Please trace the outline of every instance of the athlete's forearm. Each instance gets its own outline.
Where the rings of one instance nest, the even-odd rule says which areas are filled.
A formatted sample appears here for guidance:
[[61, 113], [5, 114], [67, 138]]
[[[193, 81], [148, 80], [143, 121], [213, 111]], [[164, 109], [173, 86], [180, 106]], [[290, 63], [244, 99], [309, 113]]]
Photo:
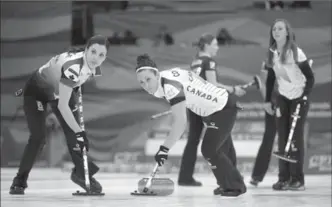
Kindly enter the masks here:
[[183, 134], [186, 127], [187, 121], [186, 114], [180, 114], [174, 115], [174, 112], [173, 115], [173, 119], [171, 129], [171, 131], [169, 135], [164, 142], [164, 144], [162, 144], [170, 150], [181, 137]]
[[275, 82], [275, 78], [276, 79], [274, 70], [271, 68], [269, 69], [268, 70], [267, 79], [265, 84], [266, 88], [265, 93], [266, 91], [265, 96], [265, 102], [270, 102], [271, 100], [272, 93]]
[[312, 63], [312, 61], [310, 65], [309, 61], [305, 61], [298, 64], [298, 65], [303, 74], [306, 78], [306, 83], [304, 89], [303, 95], [306, 96], [310, 94], [312, 90], [315, 80], [313, 72], [311, 68]]
[[168, 147], [166, 148], [171, 149], [175, 144], [181, 137], [184, 132], [184, 130], [186, 126], [186, 122], [184, 121], [177, 121], [175, 120], [172, 124], [172, 128], [170, 133], [169, 135], [164, 142], [163, 146]]
[[265, 62], [263, 62], [261, 71], [260, 72], [258, 75], [258, 79], [259, 78], [261, 82], [260, 86], [258, 86], [258, 89], [263, 99], [263, 101], [265, 100], [266, 92], [266, 81], [268, 72], [265, 68]]
[[58, 107], [59, 110], [63, 118], [68, 125], [74, 132], [74, 133], [78, 133], [78, 132], [82, 131], [82, 130], [76, 120], [68, 104], [66, 105], [59, 102]]
[[233, 86], [231, 86], [225, 85], [219, 82], [218, 83], [216, 72], [214, 71], [208, 71], [210, 72], [206, 72], [206, 77], [207, 81], [213, 84], [218, 87], [224, 88], [225, 89], [230, 93], [234, 93], [235, 90]]
[[75, 133], [79, 132], [83, 131], [82, 130], [76, 120], [69, 106], [70, 98], [72, 97], [73, 89], [69, 86], [60, 82], [59, 87], [59, 98], [57, 106], [62, 116], [67, 124]]
[[234, 93], [234, 86], [225, 85], [221, 83], [217, 83], [217, 86], [220, 87], [224, 88], [225, 89], [230, 93]]
[[259, 89], [259, 91], [263, 99], [264, 100], [265, 100], [266, 92], [266, 88], [267, 87], [263, 86]]

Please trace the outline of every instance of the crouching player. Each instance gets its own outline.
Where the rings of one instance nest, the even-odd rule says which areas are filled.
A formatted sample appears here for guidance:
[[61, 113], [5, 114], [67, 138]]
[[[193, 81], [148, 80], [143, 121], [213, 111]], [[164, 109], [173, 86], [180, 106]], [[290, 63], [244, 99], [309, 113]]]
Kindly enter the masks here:
[[204, 80], [190, 71], [177, 68], [170, 69], [160, 72], [155, 63], [148, 55], [142, 55], [137, 57], [137, 65], [136, 69], [137, 79], [143, 89], [158, 98], [163, 98], [167, 100], [171, 106], [173, 118], [172, 129], [168, 137], [158, 150], [155, 156], [156, 161], [161, 167], [168, 158], [168, 153], [171, 148], [182, 135], [186, 127], [187, 118], [186, 115], [186, 107], [193, 112], [202, 117], [206, 130], [202, 144], [201, 152], [210, 165], [218, 184], [223, 187], [219, 191], [220, 196], [238, 196], [246, 192], [246, 187], [240, 173], [230, 158], [232, 154], [230, 149], [233, 145], [231, 137], [231, 132], [235, 122], [238, 108], [235, 101], [224, 88], [218, 87]]
[[[108, 48], [109, 44], [106, 38], [102, 36], [94, 36], [88, 40], [86, 47], [79, 50], [74, 49], [55, 56], [43, 66], [35, 71], [27, 82], [23, 91], [24, 95], [24, 110], [30, 134], [29, 139], [24, 151], [17, 174], [13, 180], [10, 190], [10, 194], [23, 194], [27, 186], [27, 180], [33, 165], [38, 154], [45, 144], [46, 132], [46, 110], [47, 104], [50, 104], [54, 113], [62, 126], [66, 139], [70, 155], [75, 166], [71, 175], [71, 180], [80, 186], [85, 189], [85, 184], [82, 151], [84, 147], [88, 150], [88, 140], [85, 132], [80, 126], [78, 122], [78, 110], [74, 111], [78, 100], [77, 93], [79, 88], [88, 79], [101, 74], [100, 66], [106, 58]], [[97, 193], [101, 192], [103, 187], [92, 177], [99, 169], [93, 162], [89, 162], [90, 190]]]

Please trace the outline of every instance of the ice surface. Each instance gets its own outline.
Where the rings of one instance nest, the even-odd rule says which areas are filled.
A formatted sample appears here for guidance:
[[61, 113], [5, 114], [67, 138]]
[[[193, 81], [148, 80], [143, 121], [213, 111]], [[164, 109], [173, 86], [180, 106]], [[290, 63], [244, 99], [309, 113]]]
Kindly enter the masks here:
[[[247, 193], [235, 198], [227, 198], [213, 195], [213, 190], [216, 186], [214, 178], [211, 174], [196, 174], [196, 178], [203, 182], [203, 187], [183, 187], [175, 186], [175, 190], [172, 195], [165, 197], [140, 197], [131, 196], [130, 193], [136, 189], [139, 180], [147, 175], [137, 174], [114, 174], [100, 173], [96, 177], [102, 184], [106, 195], [103, 197], [75, 197], [71, 194], [80, 189], [69, 180], [69, 173], [56, 169], [33, 169], [28, 182], [29, 187], [26, 191], [26, 195], [9, 195], [8, 191], [13, 177], [16, 173], [16, 169], [1, 169], [1, 207], [57, 207], [61, 206], [68, 207], [129, 207], [133, 206], [138, 207], [221, 207], [290, 207], [324, 207], [331, 206], [331, 175], [306, 175], [306, 190], [299, 192], [288, 191], [284, 192], [277, 192], [272, 190], [271, 186], [276, 180], [278, 176], [269, 174], [261, 184], [256, 188], [249, 185]], [[177, 178], [177, 174], [166, 174], [158, 177], [170, 177], [176, 184]], [[245, 176], [247, 183], [249, 180], [249, 174]]]

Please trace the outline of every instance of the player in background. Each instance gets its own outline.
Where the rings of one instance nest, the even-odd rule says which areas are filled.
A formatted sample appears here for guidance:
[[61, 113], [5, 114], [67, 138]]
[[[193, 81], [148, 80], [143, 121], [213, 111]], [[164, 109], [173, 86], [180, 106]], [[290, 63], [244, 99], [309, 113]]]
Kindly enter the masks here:
[[297, 163], [292, 163], [279, 159], [279, 168], [278, 181], [272, 186], [274, 190], [305, 190], [305, 183], [303, 170], [304, 152], [304, 127], [309, 107], [309, 97], [314, 84], [314, 75], [309, 61], [301, 48], [296, 45], [293, 32], [291, 27], [287, 20], [277, 18], [271, 27], [270, 32], [269, 51], [268, 49], [267, 60], [265, 66], [268, 72], [266, 86], [266, 91], [265, 102], [271, 102], [271, 96], [273, 89], [274, 83], [277, 82], [277, 90], [278, 94], [276, 98], [276, 111], [278, 139], [278, 149], [280, 153], [284, 153], [285, 148], [290, 130], [292, 121], [292, 115], [294, 114], [297, 104], [300, 104], [300, 110], [299, 115], [300, 117], [297, 121], [293, 136], [291, 147], [291, 154], [297, 161]]
[[[81, 129], [78, 118], [77, 101], [77, 92], [80, 86], [85, 83], [88, 79], [101, 75], [101, 71], [100, 67], [106, 58], [109, 44], [106, 38], [98, 35], [89, 39], [85, 47], [81, 49], [72, 49], [69, 51], [55, 56], [44, 65], [35, 71], [27, 82], [23, 92], [24, 97], [23, 106], [30, 134], [29, 139], [24, 151], [17, 174], [10, 188], [10, 194], [24, 194], [25, 189], [28, 187], [27, 182], [28, 177], [37, 156], [42, 149], [45, 143], [46, 131], [46, 108], [49, 103], [54, 113], [62, 126], [66, 139], [69, 152], [71, 156], [74, 166], [71, 176], [72, 181], [85, 189], [85, 182], [83, 164], [82, 151], [84, 146], [88, 151], [88, 141], [86, 132]], [[99, 169], [93, 162], [89, 161], [90, 178], [91, 188], [91, 192], [102, 192], [102, 187], [100, 184], [93, 176]]]
[[[217, 53], [219, 49], [217, 39], [213, 35], [209, 34], [204, 34], [193, 45], [198, 48], [198, 52], [196, 56], [190, 66], [191, 70], [205, 80], [214, 84], [222, 87], [226, 89], [230, 94], [234, 94], [237, 96], [243, 96], [246, 92], [239, 86], [228, 86], [218, 83], [217, 78], [217, 65], [213, 58]], [[186, 146], [185, 147], [182, 158], [178, 181], [178, 184], [182, 186], [201, 186], [203, 183], [196, 181], [193, 177], [195, 165], [197, 158], [197, 149], [200, 142], [200, 138], [203, 131], [203, 122], [201, 117], [189, 110], [187, 110], [187, 114], [189, 122], [189, 132]], [[233, 155], [231, 158], [235, 165], [236, 163], [236, 155], [235, 150], [233, 144], [231, 147], [231, 152]]]
[[187, 114], [186, 107], [201, 117], [206, 127], [206, 132], [203, 139], [201, 151], [204, 157], [210, 165], [218, 184], [222, 186], [223, 190], [219, 191], [221, 196], [238, 196], [246, 192], [246, 187], [244, 183], [243, 178], [231, 159], [232, 154], [230, 149], [233, 144], [230, 136], [236, 117], [238, 108], [234, 99], [224, 88], [218, 87], [206, 81], [191, 71], [175, 68], [159, 72], [156, 64], [150, 59], [148, 55], [137, 56], [137, 65], [136, 69], [137, 79], [142, 88], [155, 97], [165, 99], [170, 103], [173, 119], [170, 134], [163, 144], [159, 148], [155, 156], [156, 161], [161, 167], [168, 158], [168, 152], [185, 131], [187, 120]]
[[[276, 91], [273, 90], [270, 103], [269, 101], [263, 104], [264, 112], [265, 110], [264, 123], [265, 127], [261, 144], [258, 151], [254, 164], [253, 170], [251, 176], [250, 184], [257, 186], [261, 182], [262, 182], [267, 172], [270, 161], [274, 142], [277, 131], [276, 127], [275, 106]], [[263, 102], [265, 101], [266, 89], [267, 71], [265, 66], [265, 62], [263, 62], [261, 71], [258, 76], [259, 77], [258, 81], [260, 81], [258, 89], [263, 99]]]

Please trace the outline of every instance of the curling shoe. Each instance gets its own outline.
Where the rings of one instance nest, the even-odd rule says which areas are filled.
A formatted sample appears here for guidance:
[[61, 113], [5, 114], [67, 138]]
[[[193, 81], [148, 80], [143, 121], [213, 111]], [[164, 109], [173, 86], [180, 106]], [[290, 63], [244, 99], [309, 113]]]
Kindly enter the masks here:
[[13, 182], [10, 188], [10, 189], [9, 193], [13, 195], [23, 195], [25, 194], [25, 190], [28, 186], [27, 185], [27, 181], [17, 176], [13, 179]]
[[[87, 189], [85, 183], [85, 178], [78, 175], [73, 171], [71, 174], [71, 180], [76, 184], [83, 188], [83, 189], [87, 191]], [[90, 178], [90, 191], [93, 193], [101, 193], [102, 191], [102, 187], [100, 183], [94, 178], [91, 175]]]

